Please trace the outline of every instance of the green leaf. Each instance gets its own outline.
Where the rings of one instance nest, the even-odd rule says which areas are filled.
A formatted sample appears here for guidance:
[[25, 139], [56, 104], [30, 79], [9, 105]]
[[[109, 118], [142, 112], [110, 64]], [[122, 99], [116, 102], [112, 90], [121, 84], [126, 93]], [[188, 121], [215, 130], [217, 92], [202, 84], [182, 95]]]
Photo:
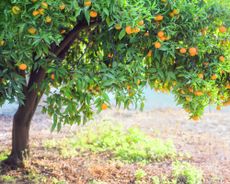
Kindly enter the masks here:
[[126, 34], [125, 28], [124, 30], [123, 28], [119, 34], [119, 40], [122, 40]]

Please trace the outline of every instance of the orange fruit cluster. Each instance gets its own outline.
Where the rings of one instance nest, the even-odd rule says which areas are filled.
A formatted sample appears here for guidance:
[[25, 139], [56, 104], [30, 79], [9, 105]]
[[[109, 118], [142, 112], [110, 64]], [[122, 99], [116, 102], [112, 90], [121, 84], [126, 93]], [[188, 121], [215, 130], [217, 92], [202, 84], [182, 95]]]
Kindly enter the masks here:
[[191, 48], [189, 48], [189, 53], [191, 57], [192, 55], [192, 57], [197, 55], [198, 53], [197, 49], [193, 47]]
[[140, 28], [137, 27], [133, 28], [130, 26], [126, 26], [125, 30], [128, 35], [136, 33], [139, 33], [140, 32]]
[[169, 13], [169, 16], [173, 18], [175, 16], [179, 14], [179, 10], [175, 9]]

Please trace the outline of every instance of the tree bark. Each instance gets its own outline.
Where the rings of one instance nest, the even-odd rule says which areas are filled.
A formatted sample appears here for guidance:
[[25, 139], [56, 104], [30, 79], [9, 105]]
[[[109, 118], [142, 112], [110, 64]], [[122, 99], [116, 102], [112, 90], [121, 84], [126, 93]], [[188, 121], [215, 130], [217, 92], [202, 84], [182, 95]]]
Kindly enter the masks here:
[[35, 112], [44, 90], [39, 91], [39, 88], [31, 88], [33, 84], [34, 85], [40, 86], [41, 83], [44, 79], [46, 75], [44, 69], [41, 68], [37, 71], [32, 73], [31, 76], [28, 86], [24, 88], [25, 100], [24, 105], [19, 105], [18, 109], [14, 116], [13, 120], [12, 139], [12, 148], [10, 156], [4, 161], [3, 160], [3, 165], [6, 165], [14, 167], [22, 167], [24, 163], [22, 162], [29, 157], [29, 134], [31, 122], [33, 116]]

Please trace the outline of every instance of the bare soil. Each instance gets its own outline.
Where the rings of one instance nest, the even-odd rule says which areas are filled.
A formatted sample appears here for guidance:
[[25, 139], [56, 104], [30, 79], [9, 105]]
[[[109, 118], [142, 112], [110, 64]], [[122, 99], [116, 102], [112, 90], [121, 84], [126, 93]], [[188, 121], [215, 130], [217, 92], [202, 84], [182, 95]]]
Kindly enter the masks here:
[[[190, 153], [191, 157], [190, 162], [203, 170], [205, 178], [204, 183], [218, 183], [230, 184], [230, 120], [229, 111], [217, 112], [218, 111], [206, 112], [202, 120], [198, 122], [191, 121], [183, 110], [177, 109], [158, 109], [144, 112], [134, 111], [128, 111], [112, 109], [95, 116], [94, 120], [88, 123], [99, 122], [107, 120], [117, 123], [123, 123], [126, 127], [137, 126], [149, 134], [155, 137], [159, 137], [163, 139], [172, 139], [174, 142], [179, 152]], [[142, 167], [147, 173], [145, 179], [145, 183], [151, 183], [151, 176], [163, 174], [170, 177], [170, 165], [169, 161], [157, 163], [151, 163], [145, 166], [141, 166], [137, 164], [118, 164], [111, 161], [110, 155], [106, 153], [102, 154], [98, 154], [86, 153], [70, 159], [60, 159], [57, 154], [48, 152], [41, 147], [42, 140], [53, 138], [57, 139], [68, 136], [77, 131], [77, 126], [70, 127], [66, 125], [60, 133], [50, 133], [50, 128], [52, 121], [49, 117], [38, 112], [33, 120], [31, 131], [31, 141], [33, 156], [31, 160], [31, 166], [28, 166], [40, 173], [49, 177], [53, 176], [59, 179], [63, 179], [71, 183], [86, 183], [93, 179], [105, 181], [112, 184], [135, 183], [135, 179], [134, 174], [136, 169]], [[10, 144], [12, 120], [12, 116], [0, 116], [0, 152], [10, 147]], [[12, 171], [16, 175], [23, 174], [24, 170]], [[27, 183], [25, 178], [21, 183]]]

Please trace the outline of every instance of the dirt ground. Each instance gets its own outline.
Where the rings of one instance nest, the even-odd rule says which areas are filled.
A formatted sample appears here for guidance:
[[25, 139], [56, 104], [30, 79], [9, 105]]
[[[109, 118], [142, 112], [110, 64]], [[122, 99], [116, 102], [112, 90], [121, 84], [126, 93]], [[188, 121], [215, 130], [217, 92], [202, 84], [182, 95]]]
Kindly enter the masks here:
[[[178, 150], [185, 153], [187, 152], [191, 154], [193, 163], [204, 171], [205, 178], [216, 177], [218, 178], [218, 183], [230, 184], [230, 120], [229, 111], [225, 111], [219, 112], [220, 111], [206, 112], [201, 121], [196, 122], [189, 120], [187, 115], [183, 110], [177, 109], [157, 109], [150, 111], [141, 112], [137, 111], [127, 111], [115, 109], [112, 109], [95, 116], [94, 120], [89, 122], [89, 124], [95, 122], [101, 122], [107, 120], [117, 123], [123, 123], [126, 127], [137, 126], [149, 134], [158, 137], [165, 139], [172, 139], [174, 142]], [[31, 145], [38, 145], [43, 140], [47, 138], [60, 137], [68, 136], [73, 133], [79, 128], [76, 126], [71, 127], [67, 126], [59, 133], [50, 133], [50, 128], [52, 121], [49, 117], [38, 112], [34, 117], [31, 129]], [[128, 172], [122, 174], [119, 172], [124, 172], [124, 169], [115, 172], [116, 168], [111, 167], [111, 165], [106, 166], [105, 159], [97, 162], [92, 159], [91, 161], [80, 158], [76, 158], [74, 162], [77, 166], [75, 166], [79, 169], [89, 162], [96, 162], [92, 165], [96, 167], [103, 167], [111, 170], [106, 172], [111, 174], [111, 176], [106, 176], [111, 183], [113, 183], [111, 178], [113, 173], [117, 174], [117, 177], [123, 177], [130, 174], [135, 166], [129, 167], [124, 166]], [[10, 145], [12, 118], [11, 116], [0, 116], [0, 151]], [[68, 177], [72, 177], [73, 183], [77, 181], [73, 179], [76, 173]], [[161, 165], [157, 166], [158, 170], [165, 167]], [[155, 166], [149, 166], [151, 172], [154, 170], [150, 167], [157, 167]], [[100, 177], [105, 176], [99, 173]], [[70, 171], [74, 173], [80, 171]], [[38, 157], [35, 154], [34, 157]], [[68, 164], [66, 166], [68, 170]]]

